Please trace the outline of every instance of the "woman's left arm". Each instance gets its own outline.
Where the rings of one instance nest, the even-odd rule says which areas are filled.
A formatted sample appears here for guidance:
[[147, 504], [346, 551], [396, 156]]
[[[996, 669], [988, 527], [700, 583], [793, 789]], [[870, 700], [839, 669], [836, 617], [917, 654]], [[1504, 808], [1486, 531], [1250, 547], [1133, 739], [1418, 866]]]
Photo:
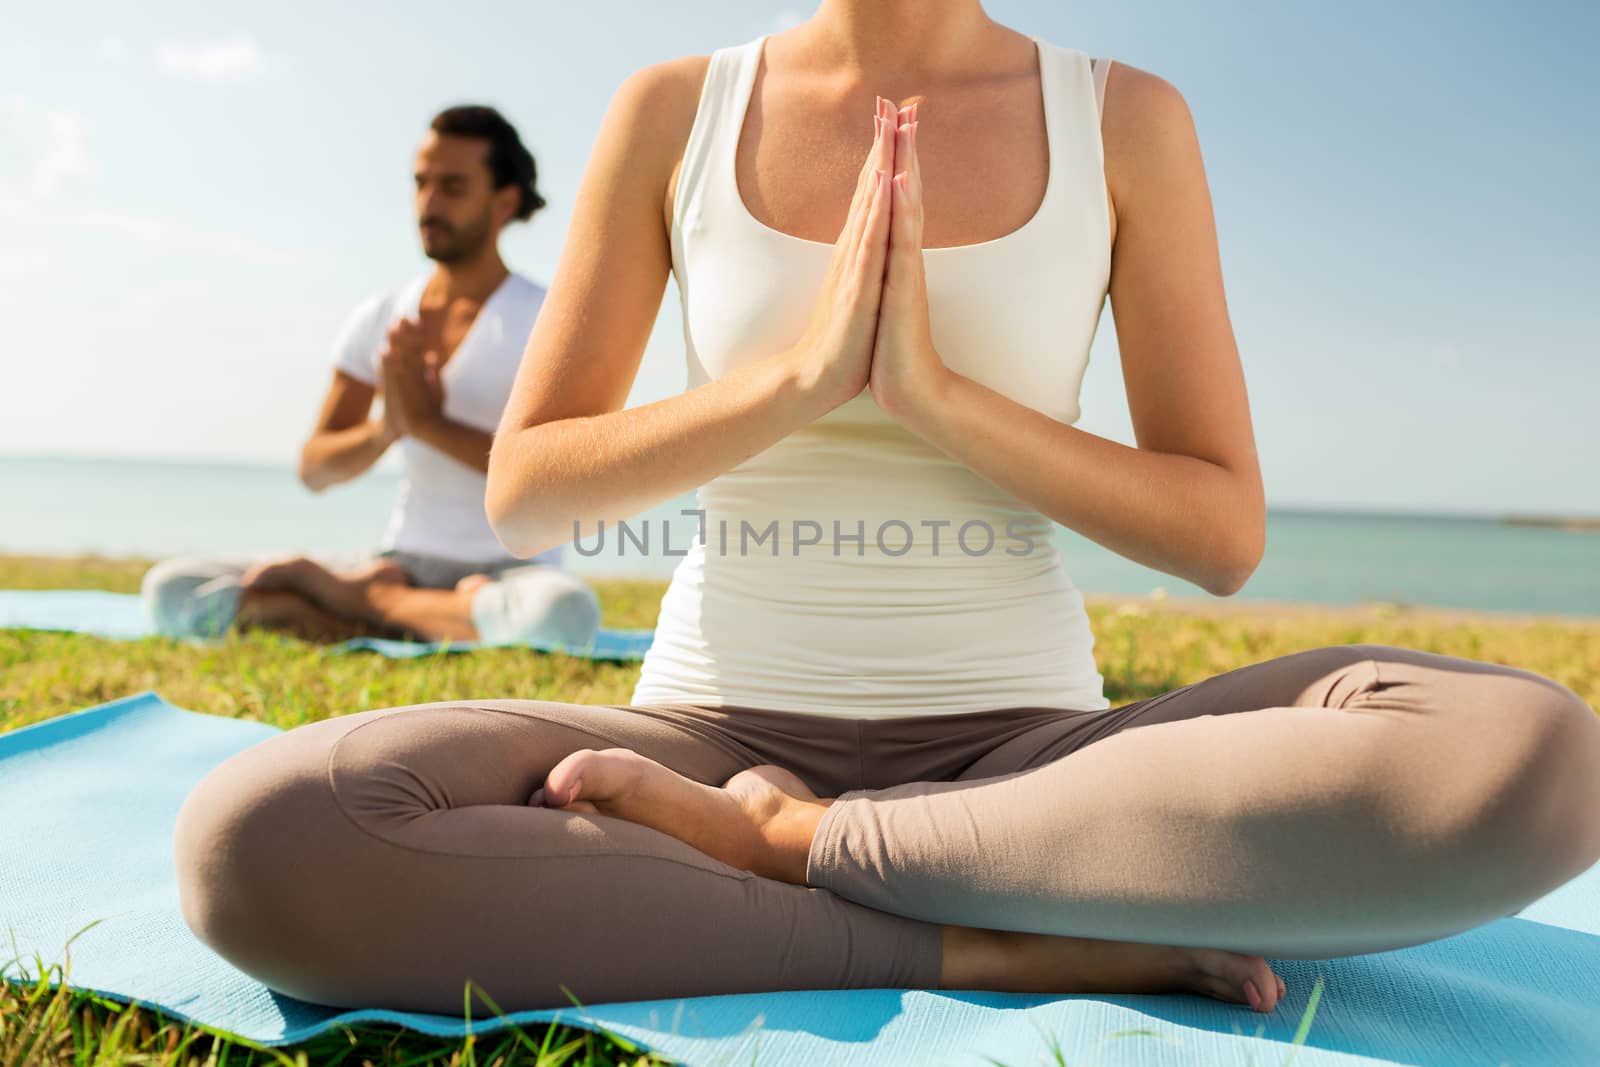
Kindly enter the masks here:
[[[897, 385], [878, 398], [909, 429], [1043, 514], [1129, 559], [1188, 580], [1221, 597], [1237, 592], [1256, 568], [1266, 545], [1264, 496], [1242, 369], [1225, 301], [1212, 206], [1192, 116], [1178, 89], [1156, 75], [1118, 63], [1106, 91], [1104, 126], [1108, 183], [1115, 201], [1117, 225], [1109, 288], [1137, 449], [1078, 429], [948, 369], [933, 351], [900, 351], [901, 373], [883, 376]], [[916, 256], [891, 257], [891, 268], [921, 275], [920, 204], [908, 202], [910, 230], [892, 224], [891, 239], [916, 248]], [[905, 317], [912, 327], [886, 330], [880, 316], [880, 345], [897, 337], [917, 339], [905, 349], [921, 348], [928, 335], [909, 299], [879, 313]], [[896, 172], [907, 168], [898, 152], [909, 147], [911, 198], [920, 200], [913, 136], [897, 139]], [[921, 286], [907, 283], [898, 291], [914, 294]]]

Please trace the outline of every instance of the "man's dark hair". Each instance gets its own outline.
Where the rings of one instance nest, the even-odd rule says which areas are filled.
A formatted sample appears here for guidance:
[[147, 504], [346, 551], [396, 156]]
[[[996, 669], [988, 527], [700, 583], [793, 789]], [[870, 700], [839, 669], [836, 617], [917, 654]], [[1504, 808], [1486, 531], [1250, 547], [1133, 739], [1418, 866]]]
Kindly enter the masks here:
[[490, 145], [487, 162], [493, 176], [494, 188], [498, 190], [508, 185], [516, 185], [521, 195], [519, 207], [514, 217], [525, 221], [547, 204], [536, 190], [537, 170], [533, 157], [523, 145], [515, 128], [494, 108], [481, 105], [460, 105], [445, 109], [432, 120], [431, 129], [439, 134], [487, 139]]

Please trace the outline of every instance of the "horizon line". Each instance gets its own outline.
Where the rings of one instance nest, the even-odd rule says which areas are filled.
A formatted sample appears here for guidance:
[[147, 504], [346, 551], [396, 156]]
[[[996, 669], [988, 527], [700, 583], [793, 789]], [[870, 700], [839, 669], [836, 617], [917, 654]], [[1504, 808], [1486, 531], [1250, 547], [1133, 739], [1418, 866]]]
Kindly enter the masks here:
[[[1395, 510], [1385, 505], [1347, 504], [1267, 503], [1267, 513], [1334, 515], [1344, 517], [1421, 518], [1506, 522], [1511, 521], [1546, 523], [1579, 522], [1600, 524], [1600, 511], [1591, 513], [1539, 511], [1443, 511]], [[221, 459], [206, 459], [157, 455], [109, 455], [93, 453], [49, 452], [0, 452], [0, 460], [64, 461], [121, 464], [153, 464], [295, 473], [296, 467], [292, 462], [255, 460], [240, 457]], [[367, 472], [399, 477], [401, 470], [375, 466]]]

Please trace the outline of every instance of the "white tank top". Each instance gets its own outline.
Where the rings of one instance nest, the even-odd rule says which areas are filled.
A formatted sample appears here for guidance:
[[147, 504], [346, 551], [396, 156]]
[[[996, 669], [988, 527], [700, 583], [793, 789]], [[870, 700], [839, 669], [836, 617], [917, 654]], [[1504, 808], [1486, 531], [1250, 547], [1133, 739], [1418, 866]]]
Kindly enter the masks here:
[[[870, 718], [970, 712], [1009, 707], [1108, 708], [1083, 598], [1070, 579], [1046, 517], [901, 426], [865, 392], [698, 488], [703, 515], [669, 519], [670, 542], [686, 553], [675, 568], [631, 702], [731, 705]], [[1108, 289], [1111, 241], [1099, 124], [1106, 63], [1037, 38], [1050, 171], [1042, 204], [1025, 225], [993, 241], [923, 250], [935, 349], [953, 370], [1067, 424], [1078, 420], [1081, 383]], [[681, 303], [690, 389], [792, 344], [807, 322], [834, 247], [772, 229], [752, 216], [736, 189], [735, 152], [765, 42], [767, 35], [713, 52], [681, 166], [671, 233], [672, 262]]]

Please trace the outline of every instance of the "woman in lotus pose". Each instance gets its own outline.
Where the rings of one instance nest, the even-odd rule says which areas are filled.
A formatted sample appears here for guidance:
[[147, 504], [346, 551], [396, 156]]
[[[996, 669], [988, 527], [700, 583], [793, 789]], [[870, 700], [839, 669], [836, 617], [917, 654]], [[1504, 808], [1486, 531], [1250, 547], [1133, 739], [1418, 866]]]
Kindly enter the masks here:
[[[1526, 670], [1388, 645], [1333, 645], [1284, 655], [1114, 708], [1105, 700], [1084, 605], [1048, 535], [1052, 520], [1222, 597], [1239, 590], [1264, 552], [1263, 493], [1196, 135], [1183, 97], [1159, 76], [995, 24], [975, 1], [823, 0], [812, 19], [787, 31], [639, 70], [613, 96], [581, 184], [570, 234], [492, 450], [486, 509], [501, 542], [525, 557], [698, 488], [701, 507], [667, 593], [636, 691], [624, 706], [507, 698], [371, 709], [311, 722], [233, 756], [198, 785], [180, 812], [175, 843], [184, 919], [214, 949], [277, 990], [322, 1004], [458, 1012], [469, 979], [508, 1011], [607, 1001], [808, 988], [903, 987], [1070, 993], [1188, 991], [1270, 1012], [1287, 990], [1265, 957], [1316, 958], [1414, 946], [1514, 913], [1600, 859], [1600, 719], [1565, 685]], [[1115, 312], [1137, 449], [1073, 428], [1086, 357], [1108, 292]], [[682, 300], [689, 388], [673, 398], [623, 410], [670, 270]]]

